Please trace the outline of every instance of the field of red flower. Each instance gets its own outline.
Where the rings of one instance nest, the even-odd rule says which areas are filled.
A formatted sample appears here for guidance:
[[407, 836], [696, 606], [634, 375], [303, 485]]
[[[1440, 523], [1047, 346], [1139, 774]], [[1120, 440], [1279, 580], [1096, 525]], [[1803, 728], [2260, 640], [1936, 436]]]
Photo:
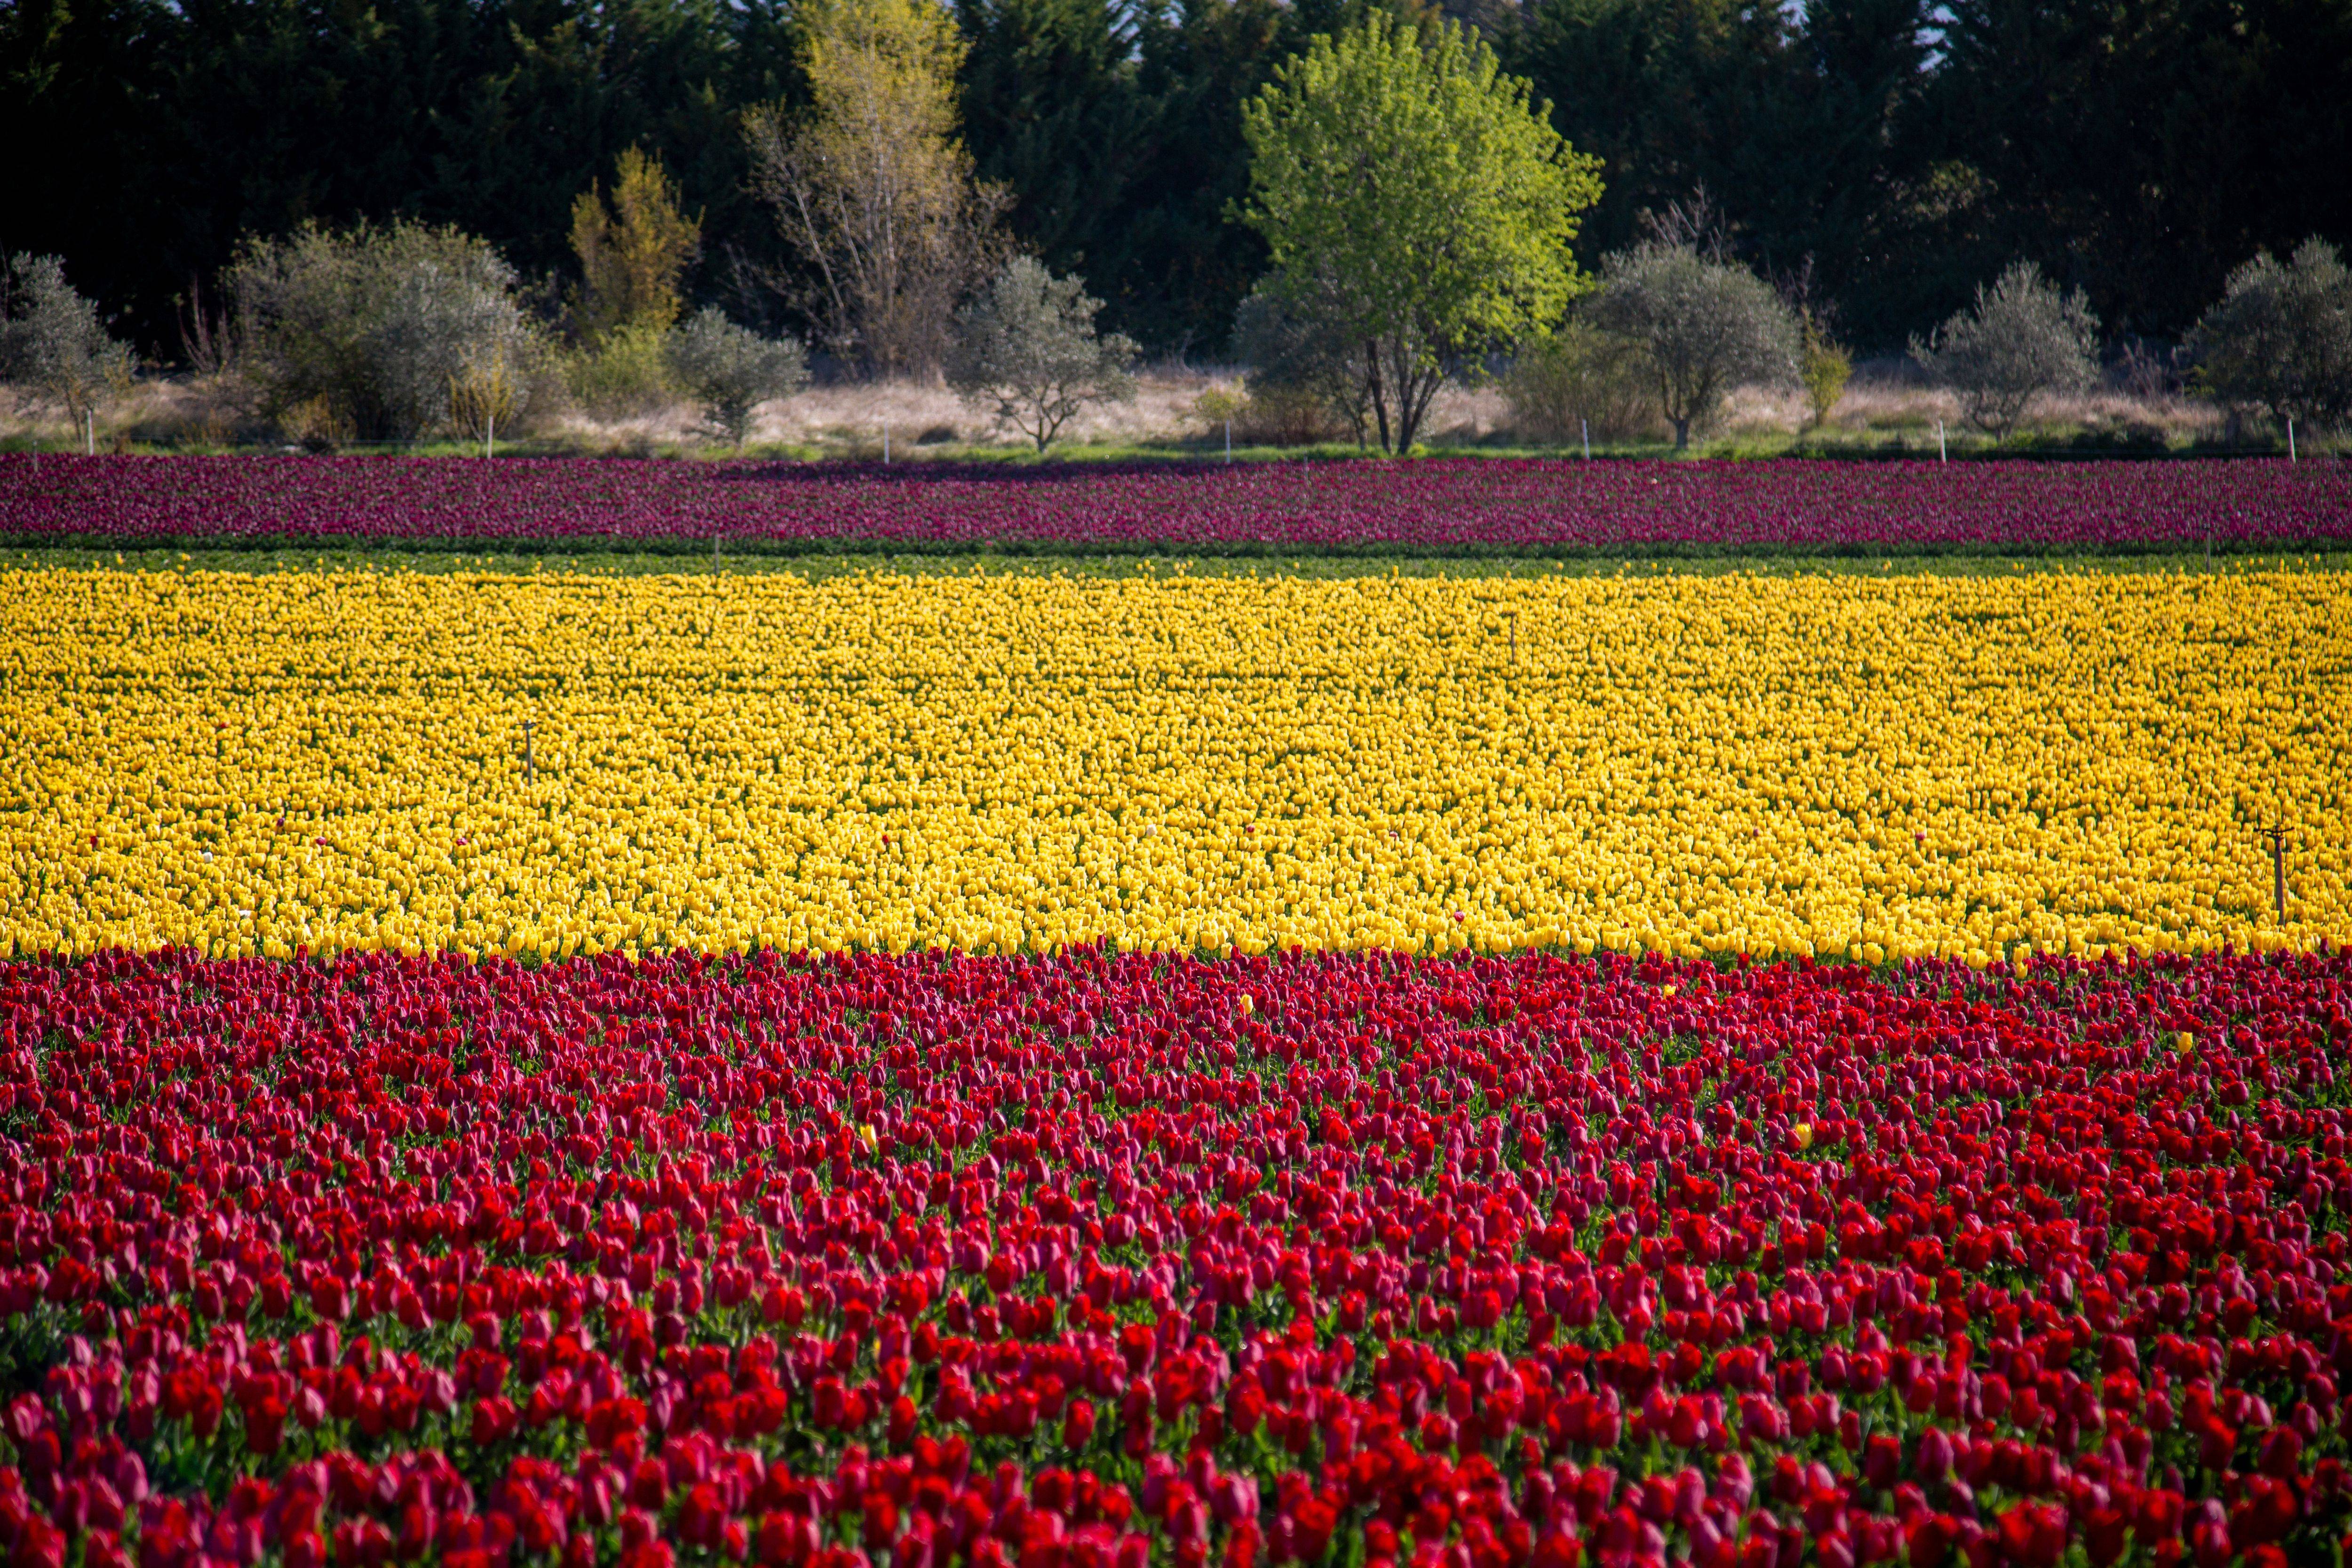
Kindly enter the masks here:
[[0, 541], [120, 546], [200, 543], [593, 549], [664, 548], [722, 538], [737, 548], [777, 550], [1165, 549], [1224, 554], [1370, 550], [1439, 554], [1667, 551], [2296, 549], [2352, 540], [2352, 465], [2337, 462], [1963, 463], [1445, 461], [1020, 468], [574, 460], [0, 456]]
[[1080, 950], [1050, 958], [605, 956], [536, 967], [372, 954], [284, 964], [123, 955], [0, 966], [0, 1543], [15, 1568], [725, 1563], [798, 1568], [1191, 1568], [1328, 1562], [1369, 1568], [1695, 1564], [2325, 1562], [2352, 1516], [2347, 1084], [2352, 961], [2341, 956], [1864, 970], [1522, 957], [1415, 963], [1375, 954], [1215, 961]]

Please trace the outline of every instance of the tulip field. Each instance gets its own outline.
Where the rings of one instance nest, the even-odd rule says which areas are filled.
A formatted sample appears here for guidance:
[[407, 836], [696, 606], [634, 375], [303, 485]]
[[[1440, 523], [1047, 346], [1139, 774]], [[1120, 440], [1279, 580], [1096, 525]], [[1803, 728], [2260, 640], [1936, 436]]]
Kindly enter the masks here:
[[0, 455], [0, 543], [125, 547], [169, 543], [580, 549], [724, 544], [740, 550], [1177, 550], [1208, 554], [1388, 551], [1431, 555], [2004, 550], [2128, 552], [2305, 549], [2352, 543], [2352, 466], [2340, 462], [2211, 461], [1989, 463], [1443, 461], [1023, 467], [666, 461], [195, 457], [139, 458]]
[[1544, 947], [1890, 959], [2294, 946], [2352, 936], [2352, 869], [2309, 831], [2290, 846], [2294, 903], [2280, 919], [2260, 822], [2340, 821], [2352, 795], [2352, 578], [2315, 570], [1879, 577], [1189, 579], [929, 574], [688, 576], [50, 570], [0, 572], [0, 626], [16, 660], [0, 730], [11, 860], [0, 865], [0, 950], [83, 955], [113, 946], [270, 956], [360, 947], [530, 956], [693, 948], [1033, 951], [1094, 938], [1164, 950], [1377, 947], [1419, 954]]
[[2352, 967], [2340, 957], [1915, 965], [1895, 971], [1537, 956], [1459, 961], [1328, 954], [1206, 961], [1085, 946], [1042, 957], [610, 956], [540, 966], [360, 952], [302, 966], [114, 953], [71, 967], [18, 966], [0, 984], [16, 1056], [0, 1166], [6, 1443], [0, 1522], [19, 1563], [500, 1563], [1009, 1564], [1774, 1563], [2326, 1560], [2352, 1513], [2347, 1127]]
[[[1383, 464], [1005, 472], [683, 464], [0, 458], [0, 1568], [2341, 1568], [2352, 1525], [2352, 500], [2343, 465]], [[676, 552], [722, 545], [843, 556], [730, 573]], [[1166, 548], [1314, 561], [1103, 563]], [[310, 546], [320, 560], [248, 571], [230, 551]], [[1586, 552], [1589, 570], [1497, 559]]]

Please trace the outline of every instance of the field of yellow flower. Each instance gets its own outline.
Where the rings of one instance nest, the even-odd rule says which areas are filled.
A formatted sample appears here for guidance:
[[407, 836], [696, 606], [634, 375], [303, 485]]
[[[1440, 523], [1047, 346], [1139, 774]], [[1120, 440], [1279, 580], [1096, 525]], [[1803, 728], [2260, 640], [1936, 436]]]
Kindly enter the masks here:
[[[39, 570], [0, 574], [0, 630], [11, 653], [0, 707], [0, 954], [189, 944], [219, 955], [366, 946], [551, 954], [672, 946], [1035, 948], [1091, 937], [1156, 948], [1606, 946], [1673, 952], [1998, 957], [2019, 950], [2202, 949], [2352, 941], [2342, 857], [2322, 852], [2352, 789], [2352, 580], [2332, 572], [1475, 579], [431, 575]], [[2277, 915], [2262, 825], [2289, 823], [2288, 910]]]

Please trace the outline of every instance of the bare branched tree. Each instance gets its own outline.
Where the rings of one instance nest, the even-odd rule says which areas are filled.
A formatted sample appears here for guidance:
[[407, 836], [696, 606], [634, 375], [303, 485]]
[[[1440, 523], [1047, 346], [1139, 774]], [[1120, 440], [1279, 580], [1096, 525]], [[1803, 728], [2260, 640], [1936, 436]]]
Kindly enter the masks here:
[[772, 104], [751, 111], [745, 123], [757, 193], [774, 209], [782, 233], [810, 269], [804, 283], [776, 280], [814, 323], [824, 346], [879, 376], [936, 377], [946, 360], [957, 302], [1002, 259], [1001, 219], [1009, 203], [1002, 190], [977, 183], [971, 159], [956, 135], [955, 73], [964, 48], [952, 17], [934, 0], [830, 0], [813, 18], [809, 58], [810, 108], [797, 117]]
[[1657, 247], [1668, 250], [1687, 250], [1706, 262], [1727, 266], [1734, 256], [1729, 219], [1702, 181], [1696, 183], [1690, 194], [1669, 203], [1663, 212], [1642, 211], [1639, 221], [1645, 239]]

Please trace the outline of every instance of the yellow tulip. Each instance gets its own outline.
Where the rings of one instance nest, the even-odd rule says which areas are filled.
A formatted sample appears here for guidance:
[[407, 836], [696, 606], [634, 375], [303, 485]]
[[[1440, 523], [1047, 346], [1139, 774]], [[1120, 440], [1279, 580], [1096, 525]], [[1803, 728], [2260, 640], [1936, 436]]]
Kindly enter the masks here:
[[[11, 653], [0, 789], [0, 952], [184, 943], [223, 955], [372, 946], [526, 954], [780, 946], [1038, 950], [1104, 937], [1123, 947], [1263, 953], [1303, 945], [1481, 954], [1527, 946], [1871, 962], [1921, 956], [2015, 964], [2036, 953], [2266, 951], [2352, 942], [2352, 889], [2315, 833], [2291, 840], [2284, 919], [2255, 824], [2298, 812], [2315, 824], [2344, 805], [2352, 580], [2330, 570], [1937, 576], [1378, 577], [1358, 579], [1014, 576], [660, 576], [41, 570], [0, 571], [0, 627]], [[1507, 613], [1520, 632], [1516, 664], [1473, 630]]]

